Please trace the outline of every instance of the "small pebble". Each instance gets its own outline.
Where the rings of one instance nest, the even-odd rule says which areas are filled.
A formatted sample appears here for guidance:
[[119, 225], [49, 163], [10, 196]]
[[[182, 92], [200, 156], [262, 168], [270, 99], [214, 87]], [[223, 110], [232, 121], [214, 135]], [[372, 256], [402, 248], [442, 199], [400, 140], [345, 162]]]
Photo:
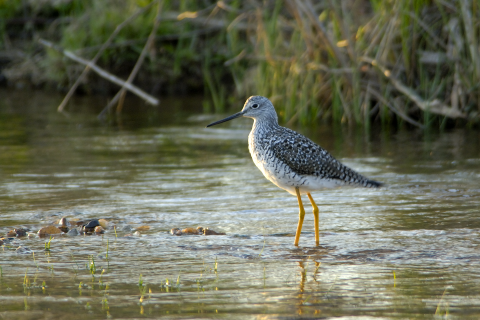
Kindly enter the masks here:
[[89, 221], [84, 227], [89, 229], [93, 229], [98, 226], [100, 226], [99, 220], [97, 219], [96, 219]]
[[170, 231], [170, 232], [172, 235], [176, 235], [178, 236], [182, 235], [182, 231], [178, 228], [172, 228]]
[[132, 230], [132, 227], [128, 225], [125, 226], [120, 230], [125, 231], [127, 232]]
[[67, 233], [68, 236], [77, 236], [79, 235], [79, 231], [76, 228], [69, 230]]
[[13, 230], [15, 231], [17, 237], [22, 237], [27, 235], [27, 229], [21, 228], [17, 228]]
[[148, 231], [150, 228], [150, 226], [141, 226], [135, 229], [138, 231]]
[[63, 217], [57, 222], [58, 226], [58, 227], [62, 232], [67, 233], [69, 230], [69, 226], [71, 225], [69, 221], [68, 221], [66, 217]]
[[105, 230], [102, 226], [96, 226], [94, 230], [95, 233], [98, 234], [102, 234], [106, 231]]
[[95, 227], [100, 226], [98, 219], [93, 219], [84, 225], [82, 229], [85, 233], [90, 233], [94, 232]]
[[141, 233], [138, 231], [137, 231], [133, 233], [134, 236], [141, 237]]
[[100, 225], [103, 229], [107, 229], [109, 224], [109, 222], [107, 220], [103, 219], [99, 219], [98, 221]]
[[63, 217], [56, 223], [61, 226], [66, 227], [70, 226], [70, 222], [68, 221], [66, 217]]

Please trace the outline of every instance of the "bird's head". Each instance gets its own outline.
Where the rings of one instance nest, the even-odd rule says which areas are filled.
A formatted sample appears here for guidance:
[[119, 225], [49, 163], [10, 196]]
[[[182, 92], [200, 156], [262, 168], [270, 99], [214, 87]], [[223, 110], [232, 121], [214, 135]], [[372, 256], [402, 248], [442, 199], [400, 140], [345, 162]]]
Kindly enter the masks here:
[[273, 105], [269, 99], [265, 97], [261, 96], [252, 96], [247, 99], [241, 112], [232, 115], [224, 119], [212, 123], [206, 126], [209, 127], [240, 117], [245, 117], [252, 118], [256, 120], [265, 119], [271, 118], [275, 123], [279, 122]]

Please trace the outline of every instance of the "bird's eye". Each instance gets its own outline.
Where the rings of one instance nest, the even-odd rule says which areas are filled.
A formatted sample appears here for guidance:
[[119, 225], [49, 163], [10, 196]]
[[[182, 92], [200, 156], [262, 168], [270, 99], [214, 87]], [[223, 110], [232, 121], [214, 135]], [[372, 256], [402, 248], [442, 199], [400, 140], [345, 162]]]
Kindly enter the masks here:
[[258, 108], [259, 105], [257, 104], [253, 104], [252, 107], [253, 108], [255, 109]]

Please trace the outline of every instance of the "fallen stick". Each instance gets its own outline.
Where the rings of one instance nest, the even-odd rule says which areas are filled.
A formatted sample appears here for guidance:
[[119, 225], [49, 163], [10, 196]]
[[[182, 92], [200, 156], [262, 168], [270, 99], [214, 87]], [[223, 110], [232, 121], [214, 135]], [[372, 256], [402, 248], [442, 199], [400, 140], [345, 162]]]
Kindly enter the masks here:
[[157, 99], [135, 86], [113, 75], [102, 69], [95, 64], [88, 60], [81, 58], [69, 51], [65, 50], [58, 46], [48, 41], [43, 39], [39, 39], [39, 42], [43, 45], [50, 48], [62, 53], [67, 57], [81, 64], [86, 65], [102, 77], [120, 86], [124, 86], [128, 90], [143, 99], [147, 102], [153, 105], [158, 105], [159, 103], [158, 99]]
[[378, 61], [367, 57], [362, 57], [361, 60], [366, 62], [379, 69], [384, 76], [389, 79], [391, 83], [397, 91], [401, 92], [417, 105], [423, 111], [445, 116], [453, 118], [465, 118], [468, 116], [457, 109], [448, 106], [442, 102], [440, 100], [436, 99], [429, 101], [424, 100], [417, 92], [403, 84], [401, 81], [392, 76], [391, 71], [378, 64]]
[[[117, 35], [123, 28], [125, 26], [129, 23], [139, 15], [149, 9], [154, 2], [151, 2], [150, 4], [138, 10], [132, 15], [125, 20], [116, 27], [114, 31], [110, 36], [105, 43], [103, 43], [99, 50], [91, 61], [94, 65], [96, 63], [103, 53], [110, 45], [113, 40]], [[70, 99], [73, 95], [76, 90], [88, 73], [91, 68], [87, 65], [75, 82], [70, 89], [57, 109], [58, 112], [62, 112], [65, 107]]]
[[[161, 0], [158, 3], [157, 13], [154, 20], [152, 29], [150, 34], [139, 57], [126, 82], [126, 83], [130, 84], [136, 76], [144, 60], [148, 50], [154, 44], [155, 36], [159, 26], [160, 22], [160, 18], [163, 1]], [[117, 113], [120, 113], [122, 108], [125, 97], [126, 91], [125, 84], [99, 115], [101, 117], [112, 108], [114, 104], [118, 102], [117, 109]]]

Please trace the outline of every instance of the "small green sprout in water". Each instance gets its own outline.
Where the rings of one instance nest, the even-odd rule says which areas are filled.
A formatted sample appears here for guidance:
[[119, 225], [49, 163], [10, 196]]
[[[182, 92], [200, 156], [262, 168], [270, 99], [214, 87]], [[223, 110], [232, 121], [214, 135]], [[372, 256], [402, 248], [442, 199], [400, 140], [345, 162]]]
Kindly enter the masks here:
[[170, 285], [169, 280], [170, 279], [166, 278], [165, 283], [165, 285], [164, 285], [166, 289], [166, 292], [169, 292]]
[[51, 246], [51, 242], [53, 239], [53, 238], [51, 235], [48, 242], [45, 242], [45, 251], [48, 251], [48, 253], [51, 249], [50, 250]]
[[85, 306], [85, 309], [89, 310], [93, 307], [91, 307], [89, 302], [87, 302]]
[[36, 261], [35, 256], [35, 252], [32, 252], [33, 259], [37, 269], [38, 271], [39, 267]]
[[0, 267], [0, 282], [2, 280], [3, 276], [3, 269], [1, 265]]
[[263, 235], [264, 241], [262, 249], [260, 253], [259, 254], [259, 258], [260, 258], [264, 251], [266, 242], [265, 232], [265, 228], [266, 227], [262, 226], [263, 231]]
[[109, 309], [107, 297], [104, 297], [103, 301], [102, 299], [102, 310], [108, 311]]
[[263, 286], [265, 290], [266, 284], [266, 268], [264, 264], [263, 281]]
[[108, 300], [106, 295], [105, 295], [103, 300], [102, 301], [102, 310], [108, 311], [109, 309]]
[[54, 276], [54, 269], [53, 265], [47, 266], [47, 269], [50, 270], [52, 277]]
[[102, 277], [105, 272], [105, 269], [102, 269], [102, 270], [99, 281], [99, 289], [103, 284]]
[[109, 306], [107, 296], [108, 298], [108, 288], [109, 290], [108, 282], [105, 286], [104, 299], [102, 301], [102, 310], [106, 311], [107, 315], [107, 318], [109, 318], [111, 317], [109, 313]]
[[396, 286], [396, 275], [394, 270], [393, 272], [394, 286], [395, 288]]
[[307, 296], [307, 297], [302, 303], [304, 306], [306, 304], [311, 297], [311, 295]]
[[214, 271], [217, 275], [218, 268], [217, 257], [215, 257]]
[[36, 287], [38, 275], [37, 271], [38, 273], [38, 269], [35, 273], [35, 277], [34, 278], [33, 283]]
[[437, 315], [441, 315], [442, 311], [442, 305], [443, 303], [443, 307], [445, 314], [445, 315], [448, 319], [449, 313], [449, 304], [446, 302], [444, 300], [445, 295], [448, 288], [449, 287], [446, 287], [437, 306], [435, 313], [436, 317]]
[[45, 295], [46, 291], [46, 283], [44, 280], [42, 283], [42, 291]]
[[178, 274], [176, 285], [178, 289], [180, 285], [180, 272], [179, 275]]
[[316, 266], [316, 267], [313, 273], [313, 277], [314, 281], [318, 283], [319, 281], [317, 279], [317, 273], [321, 265], [321, 262], [314, 261], [314, 262]]
[[109, 268], [109, 254], [108, 256], [109, 252], [109, 239], [107, 239], [107, 246], [106, 255], [107, 267], [107, 271]]
[[23, 285], [26, 288], [28, 288], [30, 284], [30, 282], [28, 276], [28, 267], [27, 267], [24, 278]]
[[90, 259], [91, 259], [89, 267], [89, 270], [92, 276], [92, 280], [93, 282], [96, 272], [96, 267], [93, 255], [91, 255]]
[[139, 283], [138, 285], [141, 296], [139, 300], [140, 304], [141, 303], [143, 302], [143, 298], [146, 292], [147, 288], [146, 284], [144, 284], [144, 282], [142, 278], [142, 274], [141, 273], [139, 279]]
[[82, 294], [82, 290], [83, 282], [80, 282], [78, 287], [79, 291], [79, 296], [83, 295]]

